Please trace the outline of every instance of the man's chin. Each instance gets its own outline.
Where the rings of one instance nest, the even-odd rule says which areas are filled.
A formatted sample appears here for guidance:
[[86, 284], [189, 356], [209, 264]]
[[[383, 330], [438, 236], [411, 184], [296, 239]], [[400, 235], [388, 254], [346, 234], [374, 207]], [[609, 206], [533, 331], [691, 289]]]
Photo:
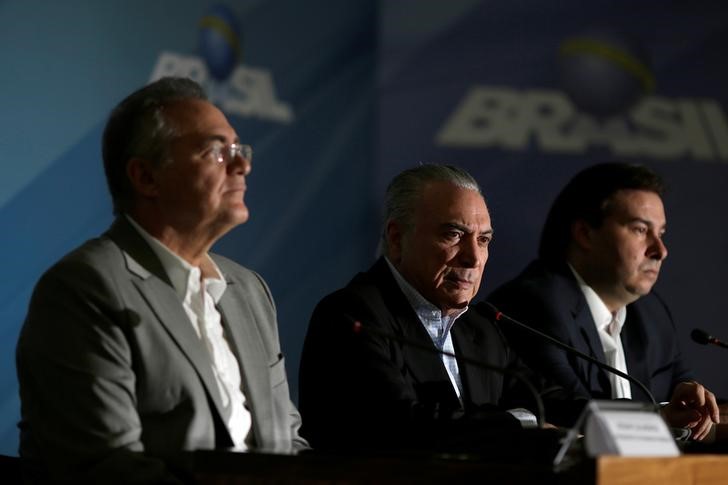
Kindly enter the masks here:
[[248, 221], [250, 215], [247, 206], [241, 204], [230, 211], [229, 215], [231, 222], [235, 225], [242, 224]]
[[225, 234], [229, 231], [240, 225], [245, 223], [249, 218], [249, 213], [247, 207], [236, 208], [219, 213], [213, 223], [219, 232], [218, 238]]
[[632, 302], [633, 302], [640, 298], [649, 294], [652, 289], [653, 284], [640, 284], [626, 288]]
[[455, 312], [460, 311], [468, 306], [470, 302], [471, 298], [467, 297], [468, 298], [457, 298], [449, 299], [446, 303], [446, 307], [444, 313], [450, 314]]

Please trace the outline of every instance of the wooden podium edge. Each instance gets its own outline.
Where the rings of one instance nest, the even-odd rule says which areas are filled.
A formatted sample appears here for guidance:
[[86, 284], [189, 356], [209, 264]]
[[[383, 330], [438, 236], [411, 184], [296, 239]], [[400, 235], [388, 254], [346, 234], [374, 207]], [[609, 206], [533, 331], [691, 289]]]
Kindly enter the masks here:
[[642, 485], [647, 484], [658, 485], [711, 485], [728, 482], [728, 456], [722, 455], [685, 455], [677, 457], [630, 457], [602, 456], [597, 459], [596, 470], [596, 485]]

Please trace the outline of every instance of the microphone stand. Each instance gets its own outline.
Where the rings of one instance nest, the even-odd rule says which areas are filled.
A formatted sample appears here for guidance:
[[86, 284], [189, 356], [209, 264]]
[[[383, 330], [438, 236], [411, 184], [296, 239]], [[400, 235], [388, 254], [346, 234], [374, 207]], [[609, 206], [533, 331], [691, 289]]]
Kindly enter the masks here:
[[606, 371], [617, 375], [637, 385], [649, 398], [656, 412], [659, 413], [660, 408], [653, 395], [647, 387], [637, 379], [582, 352], [573, 347], [566, 344], [553, 337], [519, 321], [503, 313], [488, 301], [481, 302], [488, 307], [493, 313], [495, 320], [499, 322], [505, 320], [533, 334], [538, 336], [552, 344], [595, 365], [600, 368]]

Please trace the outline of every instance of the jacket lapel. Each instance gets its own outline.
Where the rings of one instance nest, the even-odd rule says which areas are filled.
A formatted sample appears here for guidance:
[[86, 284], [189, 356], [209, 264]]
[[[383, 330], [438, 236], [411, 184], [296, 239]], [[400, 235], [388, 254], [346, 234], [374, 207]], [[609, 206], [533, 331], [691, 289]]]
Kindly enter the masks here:
[[[471, 308], [455, 322], [452, 330], [454, 347], [458, 356], [463, 356], [471, 359], [480, 360], [489, 356], [489, 342], [481, 342], [479, 346], [476, 340], [476, 335], [471, 327], [468, 314], [476, 311]], [[471, 364], [465, 364], [458, 358], [458, 367], [464, 395], [463, 400], [467, 397], [470, 402], [477, 403], [487, 402], [489, 393], [482, 378], [483, 374], [483, 369], [474, 369]], [[484, 363], [491, 364], [484, 360]]]
[[[644, 325], [640, 324], [641, 321], [645, 321], [646, 316], [634, 305], [628, 305], [626, 319], [621, 334], [621, 338], [625, 355], [625, 359], [629, 375], [635, 378], [650, 388], [651, 380], [650, 371], [646, 359], [648, 355], [646, 341], [647, 337], [644, 333]], [[644, 395], [644, 392], [635, 385], [630, 383], [633, 399], [637, 393], [643, 396], [642, 400], [650, 400], [649, 396]]]
[[437, 353], [438, 351], [429, 335], [416, 315], [412, 320], [403, 315], [399, 315], [397, 319], [402, 330], [402, 334], [406, 339], [411, 340], [420, 345], [432, 350], [430, 351], [420, 349], [410, 345], [403, 345], [402, 350], [404, 356], [404, 360], [407, 364], [412, 375], [416, 381], [420, 383], [445, 381], [449, 383], [450, 381], [444, 366], [441, 356]]
[[[574, 301], [571, 312], [574, 319], [574, 323], [579, 335], [576, 339], [576, 347], [603, 363], [606, 363], [606, 358], [594, 320], [585, 298], [573, 274], [569, 274], [570, 281], [573, 283]], [[600, 393], [611, 397], [611, 385], [608, 372], [580, 358], [579, 367], [584, 370], [583, 375], [587, 383], [589, 393]]]
[[448, 401], [456, 404], [458, 400], [440, 355], [426, 330], [395, 280], [385, 260], [381, 258], [372, 269], [376, 278], [382, 282], [385, 298], [385, 306], [391, 310], [395, 320], [395, 332], [404, 338], [432, 350], [424, 350], [411, 345], [401, 344], [401, 349], [405, 362], [414, 381], [418, 384], [420, 392], [429, 393], [433, 400]]
[[603, 362], [607, 362], [596, 327], [588, 305], [584, 302], [580, 309], [572, 313], [576, 327], [588, 354]]
[[195, 332], [172, 285], [161, 263], [153, 251], [126, 219], [124, 216], [118, 218], [106, 234], [123, 250], [128, 270], [138, 278], [132, 278], [134, 284], [168, 334], [189, 360], [198, 375], [220, 416], [227, 417], [212, 370], [212, 363], [204, 345]]
[[[560, 276], [562, 284], [562, 299], [561, 304], [569, 313], [569, 317], [572, 319], [574, 332], [571, 337], [573, 345], [579, 350], [586, 353], [603, 362], [606, 361], [600, 338], [596, 329], [590, 309], [575, 277], [567, 265], [564, 265], [556, 271]], [[583, 364], [589, 366], [588, 362], [582, 361]]]
[[271, 384], [269, 380], [268, 358], [258, 326], [249, 307], [246, 302], [250, 299], [249, 295], [243, 293], [239, 285], [228, 279], [228, 286], [219, 303], [218, 308], [223, 318], [226, 332], [233, 344], [232, 346], [240, 365], [243, 382], [243, 389], [253, 421], [253, 428], [260, 447], [266, 446], [261, 442], [262, 436], [274, 436], [272, 409], [270, 405], [272, 401]]

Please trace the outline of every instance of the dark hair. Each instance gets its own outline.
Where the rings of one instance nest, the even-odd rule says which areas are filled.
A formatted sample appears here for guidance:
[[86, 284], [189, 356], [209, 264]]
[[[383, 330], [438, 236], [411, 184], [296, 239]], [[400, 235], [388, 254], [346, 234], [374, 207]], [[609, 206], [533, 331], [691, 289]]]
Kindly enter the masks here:
[[466, 171], [457, 167], [449, 165], [427, 164], [422, 164], [404, 171], [395, 176], [387, 188], [385, 196], [385, 215], [382, 241], [385, 252], [387, 251], [386, 226], [389, 220], [396, 220], [407, 230], [411, 229], [416, 206], [426, 184], [433, 182], [447, 182], [462, 188], [473, 190], [482, 195], [481, 190], [476, 180]]
[[163, 114], [164, 107], [174, 102], [186, 99], [208, 100], [200, 85], [187, 78], [166, 77], [145, 86], [129, 95], [114, 108], [109, 117], [102, 137], [102, 155], [107, 182], [112, 198], [114, 214], [119, 214], [129, 209], [133, 199], [134, 193], [126, 173], [127, 162], [134, 157], [145, 158], [156, 164], [162, 164], [166, 157], [167, 142], [174, 134], [174, 128], [168, 123]]
[[612, 162], [599, 164], [589, 167], [576, 174], [557, 196], [549, 212], [542, 232], [539, 250], [539, 256], [542, 261], [554, 265], [562, 263], [566, 260], [567, 252], [571, 239], [571, 227], [576, 220], [583, 220], [593, 227], [599, 227], [608, 213], [612, 195], [621, 190], [640, 190], [652, 192], [662, 196], [664, 192], [664, 185], [660, 176], [650, 169], [641, 165]]

